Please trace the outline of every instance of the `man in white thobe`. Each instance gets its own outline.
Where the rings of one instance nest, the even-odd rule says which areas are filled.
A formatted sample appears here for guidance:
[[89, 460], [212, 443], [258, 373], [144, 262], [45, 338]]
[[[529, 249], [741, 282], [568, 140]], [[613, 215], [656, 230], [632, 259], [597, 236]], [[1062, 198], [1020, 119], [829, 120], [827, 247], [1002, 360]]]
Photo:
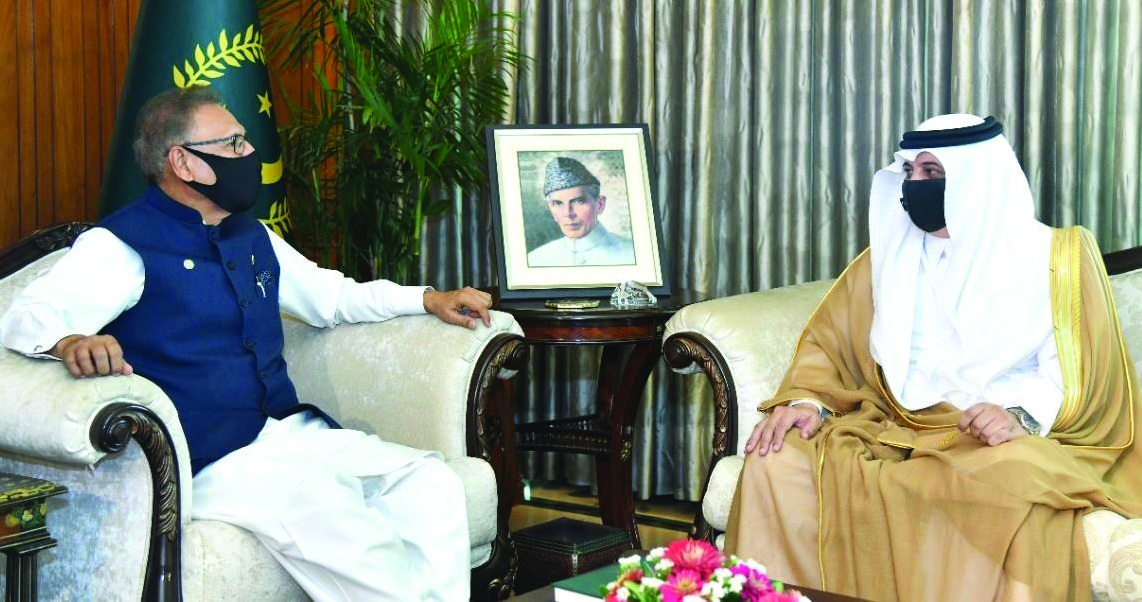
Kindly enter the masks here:
[[476, 328], [475, 316], [488, 323], [489, 296], [471, 288], [448, 292], [381, 281], [359, 283], [312, 263], [247, 214], [260, 188], [261, 165], [241, 126], [212, 92], [175, 90], [155, 96], [140, 112], [135, 145], [136, 158], [152, 185], [143, 196], [80, 236], [52, 270], [24, 289], [0, 321], [0, 337], [6, 347], [31, 356], [60, 359], [75, 378], [137, 373], [156, 382], [174, 401], [187, 437], [193, 472], [193, 519], [221, 520], [252, 531], [310, 596], [317, 600], [466, 600], [469, 596], [469, 538], [463, 504], [464, 486], [437, 453], [411, 449], [356, 431], [331, 427], [319, 408], [299, 403], [282, 361], [280, 310], [320, 328], [347, 322], [381, 321], [399, 315], [432, 312], [446, 322]]

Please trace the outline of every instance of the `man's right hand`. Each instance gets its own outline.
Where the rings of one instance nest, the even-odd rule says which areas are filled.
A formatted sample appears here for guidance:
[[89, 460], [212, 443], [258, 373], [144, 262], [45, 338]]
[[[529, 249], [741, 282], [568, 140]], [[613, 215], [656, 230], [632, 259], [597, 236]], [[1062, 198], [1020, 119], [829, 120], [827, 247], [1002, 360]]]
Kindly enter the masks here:
[[802, 438], [807, 439], [815, 434], [822, 425], [822, 419], [816, 408], [811, 405], [801, 405], [793, 406], [783, 405], [772, 408], [769, 416], [756, 425], [745, 447], [746, 454], [750, 453], [756, 448], [761, 456], [780, 450], [787, 432], [794, 427], [799, 428]]
[[123, 358], [122, 348], [112, 335], [70, 335], [63, 338], [50, 350], [49, 354], [61, 359], [71, 375], [76, 378], [90, 377], [104, 375], [130, 375], [134, 370]]

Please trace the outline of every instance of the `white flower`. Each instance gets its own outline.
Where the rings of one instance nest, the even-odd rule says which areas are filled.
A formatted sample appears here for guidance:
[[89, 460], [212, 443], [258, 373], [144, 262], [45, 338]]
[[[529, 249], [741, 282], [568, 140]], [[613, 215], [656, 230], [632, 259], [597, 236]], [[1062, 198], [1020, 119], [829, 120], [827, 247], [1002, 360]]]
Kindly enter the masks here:
[[725, 588], [721, 584], [714, 582], [708, 582], [702, 585], [701, 595], [707, 597], [711, 600], [720, 600], [725, 596], [726, 592]]
[[715, 577], [721, 580], [727, 580], [732, 578], [733, 574], [729, 569], [725, 568], [717, 568], [713, 573]]
[[648, 559], [657, 559], [663, 557], [665, 553], [666, 549], [665, 547], [658, 547], [651, 550], [648, 554]]
[[644, 586], [651, 589], [657, 589], [661, 587], [665, 582], [657, 578], [644, 576], [641, 580], [640, 583]]
[[665, 558], [661, 558], [655, 565], [656, 571], [667, 571], [675, 566], [672, 560]]
[[694, 594], [690, 594], [683, 597], [683, 602], [708, 602], [702, 597]]
[[745, 575], [735, 574], [730, 579], [731, 584], [743, 585], [749, 579]]
[[620, 587], [615, 593], [615, 597], [619, 600], [626, 600], [629, 598], [630, 592], [626, 587]]
[[729, 587], [729, 591], [733, 593], [741, 593], [743, 590], [743, 582], [731, 580]]
[[616, 580], [615, 582], [611, 582], [606, 585], [608, 591], [614, 589], [618, 584]]
[[765, 566], [753, 560], [746, 560], [745, 562], [746, 566], [750, 568], [763, 574], [768, 574]]
[[641, 561], [640, 556], [636, 554], [627, 557], [623, 557], [619, 559], [619, 563], [620, 567], [624, 569], [631, 568], [636, 568], [641, 565]]

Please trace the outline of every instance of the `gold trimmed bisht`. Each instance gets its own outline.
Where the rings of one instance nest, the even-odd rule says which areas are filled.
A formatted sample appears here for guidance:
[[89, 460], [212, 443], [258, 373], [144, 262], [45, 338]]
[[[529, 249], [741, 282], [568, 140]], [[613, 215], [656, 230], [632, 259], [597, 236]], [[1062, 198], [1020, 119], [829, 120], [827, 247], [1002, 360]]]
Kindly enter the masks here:
[[[1130, 518], [1142, 516], [1142, 461], [1134, 443], [1138, 399], [1137, 380], [1121, 331], [1110, 286], [1097, 244], [1086, 229], [1076, 227], [1054, 230], [1051, 266], [1052, 313], [1065, 388], [1063, 405], [1048, 437], [1028, 436], [990, 448], [954, 428], [962, 413], [947, 403], [910, 413], [895, 402], [868, 348], [873, 312], [870, 261], [867, 251], [849, 265], [809, 320], [788, 370], [774, 398], [758, 407], [762, 410], [799, 398], [816, 399], [835, 414], [811, 440], [790, 435], [785, 444], [813, 458], [818, 533], [815, 551], [732, 549], [741, 538], [735, 530], [766, 530], [765, 517], [787, 516], [791, 508], [737, 508], [742, 488], [754, 486], [748, 458], [726, 536], [728, 551], [762, 560], [772, 553], [816, 553], [822, 588], [875, 600], [1089, 600], [1090, 592], [1089, 562], [1080, 518], [1100, 507]], [[779, 494], [750, 497], [781, 506]]]

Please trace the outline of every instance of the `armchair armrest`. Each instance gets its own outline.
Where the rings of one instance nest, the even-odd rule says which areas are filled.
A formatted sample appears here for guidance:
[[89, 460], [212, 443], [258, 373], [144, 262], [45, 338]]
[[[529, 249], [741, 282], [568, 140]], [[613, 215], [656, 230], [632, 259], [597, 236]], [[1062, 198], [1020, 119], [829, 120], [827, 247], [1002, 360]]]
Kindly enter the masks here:
[[473, 598], [500, 599], [507, 596], [514, 582], [516, 554], [508, 536], [508, 521], [512, 505], [522, 492], [515, 462], [512, 418], [507, 396], [493, 394], [495, 381], [512, 377], [527, 361], [528, 351], [518, 324], [511, 315], [493, 310], [489, 328], [479, 323], [474, 331], [450, 325], [431, 315], [403, 316], [379, 323], [344, 325], [329, 329], [314, 328], [287, 317], [284, 321], [286, 340], [284, 355], [300, 399], [317, 404], [346, 427], [379, 434], [383, 439], [417, 448], [440, 451], [454, 470], [464, 473], [494, 472], [495, 489], [471, 491], [472, 496], [488, 496], [484, 503], [470, 503], [467, 507], [487, 507], [491, 495], [495, 495], [496, 520], [472, 522], [475, 537], [486, 536], [494, 523], [496, 535], [489, 560], [471, 573]]
[[157, 385], [138, 375], [74, 379], [60, 362], [29, 358], [5, 349], [0, 349], [0, 380], [4, 392], [0, 412], [0, 452], [62, 464], [93, 466], [108, 455], [121, 451], [131, 437], [142, 435], [142, 422], [154, 422], [154, 427], [166, 430], [184, 482], [184, 504], [189, 503], [190, 464], [187, 444], [174, 405]]
[[[189, 518], [191, 469], [186, 441], [173, 404], [159, 387], [139, 375], [73, 379], [60, 362], [28, 358], [8, 350], [0, 350], [0, 390], [4, 391], [0, 412], [0, 465], [66, 483], [78, 498], [67, 505], [78, 513], [116, 489], [125, 494], [119, 503], [111, 502], [117, 509], [132, 508], [135, 502], [129, 501], [140, 494], [149, 499], [151, 511], [146, 563], [141, 584], [144, 599], [178, 599], [180, 572], [180, 535], [183, 521]], [[108, 456], [122, 452], [132, 439], [138, 443], [150, 472], [144, 480], [129, 468], [98, 471], [102, 484], [95, 484], [95, 475], [86, 475], [82, 467], [92, 467]], [[60, 563], [70, 567], [70, 557]]]
[[705, 372], [714, 388], [716, 409], [715, 454], [737, 453], [756, 423], [755, 406], [772, 395], [783, 377], [805, 324], [833, 282], [828, 280], [711, 300], [683, 308], [665, 326], [664, 358], [671, 368], [682, 373]]
[[[316, 329], [291, 318], [285, 319], [286, 342], [285, 355], [291, 376], [301, 399], [318, 405], [347, 427], [380, 434], [384, 439], [417, 448], [441, 451], [447, 459], [471, 454], [467, 429], [470, 409], [482, 414], [484, 408], [469, 408], [469, 401], [495, 378], [508, 378], [526, 361], [526, 349], [522, 343], [522, 331], [509, 314], [492, 311], [492, 326], [478, 325], [474, 331], [448, 324], [431, 315], [404, 316], [378, 323], [343, 325], [329, 329]], [[497, 352], [494, 359], [484, 352]]]
[[[805, 324], [834, 281], [822, 281], [717, 299], [686, 306], [666, 323], [663, 351], [664, 361], [678, 373], [704, 372], [714, 389], [715, 427], [712, 440], [712, 455], [702, 494], [704, 500], [715, 472], [723, 469], [722, 459], [739, 453], [757, 421], [756, 405], [773, 394], [785, 373]], [[706, 516], [705, 510], [699, 510], [689, 533], [691, 538], [713, 541], [717, 534], [708, 519], [719, 520], [720, 516]]]

